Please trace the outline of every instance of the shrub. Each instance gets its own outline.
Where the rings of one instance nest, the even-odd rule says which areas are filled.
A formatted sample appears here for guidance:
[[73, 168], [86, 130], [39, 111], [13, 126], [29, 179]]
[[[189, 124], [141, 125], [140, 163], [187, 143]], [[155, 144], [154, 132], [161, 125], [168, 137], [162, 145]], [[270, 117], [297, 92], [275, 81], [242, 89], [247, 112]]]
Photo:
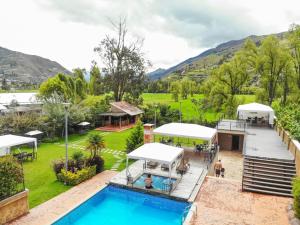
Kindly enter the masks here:
[[20, 184], [23, 182], [24, 178], [22, 167], [18, 162], [18, 161], [11, 156], [4, 156], [0, 157], [0, 199], [2, 199], [6, 197], [8, 197], [20, 191]]
[[81, 169], [83, 170], [79, 170], [75, 173], [68, 171], [67, 171], [64, 169], [61, 170], [61, 174], [60, 172], [57, 176], [58, 180], [67, 184], [68, 185], [76, 185], [92, 177], [96, 174], [96, 166], [90, 166], [92, 167], [88, 167]]
[[299, 218], [300, 218], [300, 177], [298, 177], [294, 179], [293, 184], [293, 188], [292, 190], [294, 198], [294, 206], [295, 216]]
[[86, 164], [89, 166], [96, 166], [96, 173], [99, 173], [103, 171], [104, 167], [104, 159], [100, 156], [96, 155], [98, 156], [96, 156], [92, 158], [88, 158]]
[[85, 157], [83, 153], [84, 152], [78, 151], [74, 152], [72, 155], [72, 159], [74, 160], [75, 166], [76, 168], [81, 169], [84, 167], [85, 161]]
[[131, 152], [133, 150], [139, 147], [144, 143], [144, 139], [143, 126], [140, 120], [130, 134], [126, 141], [126, 148], [127, 152]]
[[55, 160], [57, 161], [53, 161], [52, 165], [53, 171], [54, 171], [56, 175], [60, 173], [63, 168], [64, 168], [65, 164], [63, 160]]

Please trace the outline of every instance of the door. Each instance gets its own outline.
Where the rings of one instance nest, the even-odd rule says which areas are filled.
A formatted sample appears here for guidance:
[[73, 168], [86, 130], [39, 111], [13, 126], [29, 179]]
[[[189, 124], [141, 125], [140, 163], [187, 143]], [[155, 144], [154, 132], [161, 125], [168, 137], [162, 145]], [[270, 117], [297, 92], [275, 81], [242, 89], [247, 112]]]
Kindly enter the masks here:
[[239, 135], [232, 135], [232, 150], [239, 150], [239, 142], [240, 140]]

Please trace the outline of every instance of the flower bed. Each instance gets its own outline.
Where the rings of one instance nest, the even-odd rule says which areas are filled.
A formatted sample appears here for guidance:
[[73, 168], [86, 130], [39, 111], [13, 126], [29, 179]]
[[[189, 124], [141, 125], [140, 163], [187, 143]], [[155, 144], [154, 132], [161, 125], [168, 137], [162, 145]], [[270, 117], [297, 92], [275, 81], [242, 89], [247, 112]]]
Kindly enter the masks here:
[[76, 185], [96, 175], [96, 166], [89, 166], [91, 167], [86, 167], [82, 169], [75, 172], [67, 171], [64, 169], [63, 168], [59, 174], [57, 174], [57, 176], [58, 180], [67, 184], [68, 185]]

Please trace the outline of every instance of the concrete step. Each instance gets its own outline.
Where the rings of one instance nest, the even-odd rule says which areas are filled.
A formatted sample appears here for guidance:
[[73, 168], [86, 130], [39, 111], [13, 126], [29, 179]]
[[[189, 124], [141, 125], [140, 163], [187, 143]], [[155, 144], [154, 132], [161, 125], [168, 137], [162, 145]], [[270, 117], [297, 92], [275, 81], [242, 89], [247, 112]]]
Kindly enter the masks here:
[[287, 160], [275, 159], [271, 159], [259, 157], [257, 157], [246, 156], [243, 158], [247, 161], [255, 161], [266, 162], [275, 164], [288, 165], [295, 166], [295, 162], [292, 160]]
[[244, 190], [242, 191], [247, 191], [260, 193], [274, 195], [282, 196], [287, 197], [293, 197], [292, 194], [283, 193], [274, 191], [260, 190], [262, 189], [252, 188], [246, 187], [242, 189]]
[[269, 162], [263, 161], [248, 160], [244, 159], [244, 163], [250, 163], [260, 165], [264, 165], [276, 167], [287, 168], [295, 168], [295, 164], [282, 164]]
[[261, 189], [266, 190], [275, 191], [287, 193], [291, 193], [291, 189], [287, 188], [281, 188], [268, 186], [255, 184], [247, 183], [248, 182], [242, 184], [244, 185], [242, 186], [247, 187]]
[[253, 176], [253, 177], [257, 176], [264, 177], [269, 177], [279, 179], [290, 180], [293, 178], [290, 176], [282, 176], [270, 174], [261, 173], [253, 172], [245, 170], [244, 173], [245, 174], [249, 174]]
[[245, 166], [250, 167], [252, 167], [266, 169], [281, 171], [287, 171], [291, 172], [296, 173], [296, 171], [295, 167], [293, 167], [283, 168], [286, 166], [272, 165], [261, 165], [260, 163], [250, 162], [245, 162], [244, 164], [244, 168]]
[[292, 185], [290, 184], [284, 184], [272, 182], [261, 181], [249, 178], [244, 178], [243, 181], [243, 183], [249, 183], [262, 185], [273, 186], [280, 187], [278, 188], [283, 187], [288, 189], [292, 189]]
[[244, 170], [247, 171], [253, 172], [251, 171], [257, 172], [261, 172], [269, 174], [273, 174], [287, 176], [292, 177], [296, 175], [294, 171], [294, 173], [290, 173], [287, 171], [274, 171], [266, 169], [260, 169], [255, 167], [249, 168], [250, 167], [246, 168], [244, 166]]
[[277, 179], [262, 177], [254, 176], [256, 177], [249, 175], [245, 175], [244, 174], [243, 179], [248, 178], [246, 179], [251, 179], [257, 181], [261, 181], [265, 182], [266, 181], [268, 182], [282, 184], [291, 185], [291, 179], [287, 180]]

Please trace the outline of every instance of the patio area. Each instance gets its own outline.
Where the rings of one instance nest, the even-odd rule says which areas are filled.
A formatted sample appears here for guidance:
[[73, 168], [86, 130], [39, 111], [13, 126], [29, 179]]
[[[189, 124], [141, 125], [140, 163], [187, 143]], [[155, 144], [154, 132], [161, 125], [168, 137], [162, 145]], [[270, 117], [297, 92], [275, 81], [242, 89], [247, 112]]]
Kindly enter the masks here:
[[251, 128], [247, 128], [246, 133], [247, 131], [245, 149], [243, 154], [250, 156], [259, 157], [269, 158], [273, 159], [294, 160], [293, 156], [289, 151], [286, 145], [282, 142], [280, 137], [278, 135], [274, 129], [261, 127], [259, 128], [249, 127]]
[[281, 197], [260, 194], [241, 191], [241, 183], [233, 180], [224, 179], [211, 177], [207, 177], [204, 182], [198, 195], [195, 201], [197, 208], [197, 216], [192, 225], [218, 225], [222, 224], [239, 225], [280, 225], [289, 224], [288, 219], [287, 207], [292, 201], [292, 199]]

